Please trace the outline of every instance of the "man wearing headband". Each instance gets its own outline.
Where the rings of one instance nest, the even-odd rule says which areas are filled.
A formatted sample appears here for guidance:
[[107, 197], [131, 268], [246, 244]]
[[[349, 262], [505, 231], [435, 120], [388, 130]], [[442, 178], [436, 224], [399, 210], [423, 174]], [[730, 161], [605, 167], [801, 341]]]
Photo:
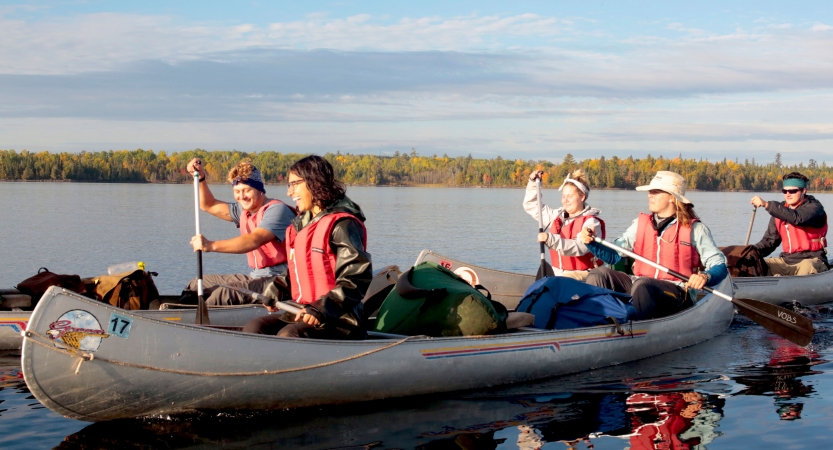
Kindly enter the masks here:
[[763, 256], [771, 254], [780, 244], [783, 250], [778, 258], [764, 258], [769, 267], [769, 274], [775, 276], [807, 275], [825, 271], [829, 269], [826, 252], [827, 216], [821, 203], [812, 196], [806, 194], [808, 178], [796, 171], [782, 177], [785, 202], [765, 201], [757, 195], [751, 199], [752, 206], [765, 208], [771, 217], [767, 230], [761, 241], [753, 246]]
[[[635, 190], [648, 192], [648, 206], [650, 214], [642, 213], [614, 243], [643, 257], [652, 260], [689, 278], [688, 283], [639, 261], [633, 263], [633, 277], [606, 267], [600, 267], [590, 270], [586, 283], [620, 292], [631, 294], [633, 307], [637, 310], [633, 320], [642, 320], [668, 316], [693, 305], [688, 289], [699, 290], [705, 286], [714, 287], [728, 275], [725, 256], [717, 247], [707, 226], [701, 222], [694, 211], [692, 202], [685, 197], [686, 181], [681, 175], [668, 171], [658, 171], [649, 185], [639, 186]], [[584, 228], [579, 237], [593, 254], [612, 266], [622, 258], [617, 252], [594, 241], [595, 230]]]
[[[188, 173], [199, 172], [200, 208], [221, 219], [232, 222], [240, 229], [240, 236], [229, 239], [212, 241], [202, 235], [192, 236], [191, 243], [194, 251], [246, 254], [251, 272], [247, 274], [205, 275], [203, 281], [206, 303], [210, 305], [226, 305], [250, 303], [250, 298], [235, 291], [217, 286], [222, 284], [242, 287], [257, 292], [262, 292], [275, 276], [285, 274], [287, 268], [285, 247], [283, 243], [287, 227], [295, 217], [295, 211], [281, 201], [267, 198], [261, 173], [249, 160], [243, 160], [228, 172], [228, 181], [232, 183], [235, 202], [229, 203], [215, 198], [205, 180], [205, 172], [200, 158], [194, 158], [187, 166]], [[185, 289], [196, 292], [197, 285], [194, 278]]]

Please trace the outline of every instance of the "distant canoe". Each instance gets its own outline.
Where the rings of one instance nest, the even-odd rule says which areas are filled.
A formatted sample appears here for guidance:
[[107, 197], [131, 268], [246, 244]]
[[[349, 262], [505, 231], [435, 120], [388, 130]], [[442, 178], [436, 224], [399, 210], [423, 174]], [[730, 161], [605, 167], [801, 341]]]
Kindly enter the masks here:
[[[735, 313], [732, 303], [709, 294], [693, 307], [672, 316], [616, 326], [610, 325], [555, 331], [525, 329], [495, 336], [389, 339], [372, 339], [361, 341], [328, 341], [248, 334], [160, 320], [95, 301], [58, 288], [51, 288], [38, 304], [30, 319], [21, 359], [26, 383], [36, 399], [51, 410], [68, 417], [89, 421], [219, 410], [230, 411], [271, 410], [363, 401], [478, 388], [523, 382], [627, 362], [679, 349], [713, 338], [727, 329]], [[717, 288], [723, 292], [731, 292], [728, 279]]]
[[833, 302], [833, 270], [802, 276], [775, 276], [733, 278], [732, 283], [735, 290], [735, 297], [742, 298], [750, 298], [777, 305], [784, 303], [797, 302], [804, 306], [810, 306]]

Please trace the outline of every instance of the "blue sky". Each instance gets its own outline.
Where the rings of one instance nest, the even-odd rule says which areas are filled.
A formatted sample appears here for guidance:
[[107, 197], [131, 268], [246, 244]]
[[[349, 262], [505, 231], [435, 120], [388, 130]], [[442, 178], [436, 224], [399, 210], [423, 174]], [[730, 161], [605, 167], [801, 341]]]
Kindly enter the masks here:
[[822, 2], [723, 1], [719, 2], [554, 1], [544, 2], [278, 2], [39, 1], [0, 4], [0, 148], [36, 151], [88, 151], [141, 148], [176, 152], [193, 148], [322, 153], [333, 151], [384, 154], [415, 148], [419, 153], [559, 160], [568, 152], [580, 159], [591, 157], [663, 155], [716, 160], [726, 157], [769, 162], [780, 152], [785, 163], [833, 160], [833, 8]]

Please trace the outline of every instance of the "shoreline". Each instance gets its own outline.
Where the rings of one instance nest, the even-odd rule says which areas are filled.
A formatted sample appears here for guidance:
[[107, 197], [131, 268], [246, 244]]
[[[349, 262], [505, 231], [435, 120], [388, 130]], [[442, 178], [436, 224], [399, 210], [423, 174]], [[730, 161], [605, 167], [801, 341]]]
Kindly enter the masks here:
[[[382, 185], [364, 184], [356, 184], [344, 183], [349, 187], [366, 187], [389, 188], [449, 188], [472, 189], [526, 189], [526, 186], [522, 186], [502, 185], [498, 186], [464, 185], [426, 184], [386, 184]], [[175, 185], [190, 185], [191, 183], [179, 182], [120, 181], [95, 181], [85, 180], [81, 181], [73, 180], [18, 180], [0, 179], [0, 182], [17, 183], [79, 183], [102, 184], [155, 184], [162, 185], [166, 184]], [[744, 192], [751, 193], [760, 192], [777, 193], [777, 190], [764, 191], [750, 190], [739, 190], [709, 191], [697, 189], [687, 189], [687, 192]], [[600, 191], [626, 191], [635, 190], [632, 188], [619, 188], [591, 187], [591, 190]], [[542, 186], [542, 189], [551, 190], [557, 190], [557, 186]], [[833, 193], [833, 191], [808, 191], [808, 194], [819, 193]], [[266, 186], [283, 186], [283, 183], [265, 183]], [[208, 183], [212, 185], [230, 185], [227, 183]]]

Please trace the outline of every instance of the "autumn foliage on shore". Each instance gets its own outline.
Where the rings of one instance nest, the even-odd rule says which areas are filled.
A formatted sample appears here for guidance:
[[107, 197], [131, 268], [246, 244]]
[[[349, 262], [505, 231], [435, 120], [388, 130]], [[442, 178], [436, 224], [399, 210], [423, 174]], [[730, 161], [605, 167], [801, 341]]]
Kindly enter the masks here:
[[[807, 165], [784, 166], [778, 154], [772, 163], [758, 164], [753, 161], [724, 160], [713, 162], [697, 159], [654, 157], [636, 158], [600, 157], [578, 161], [570, 153], [559, 163], [504, 158], [480, 159], [471, 157], [423, 156], [412, 150], [406, 154], [397, 152], [390, 156], [342, 153], [329, 153], [324, 156], [335, 166], [340, 178], [348, 184], [367, 185], [518, 187], [524, 186], [531, 170], [545, 170], [544, 185], [557, 187], [568, 173], [575, 168], [583, 168], [594, 188], [627, 189], [647, 183], [658, 170], [670, 170], [683, 174], [687, 180], [689, 189], [712, 191], [768, 191], [780, 189], [781, 175], [797, 170], [810, 177], [810, 191], [833, 191], [833, 168], [810, 159]], [[175, 153], [137, 149], [99, 152], [59, 153], [0, 150], [0, 180], [19, 181], [137, 182], [144, 183], [187, 183], [192, 181], [191, 175], [185, 172], [184, 167], [191, 158], [198, 156], [204, 159], [210, 182], [223, 183], [228, 170], [244, 158], [251, 159], [260, 169], [267, 184], [282, 184], [292, 163], [306, 155], [297, 153], [220, 151], [193, 150]]]

